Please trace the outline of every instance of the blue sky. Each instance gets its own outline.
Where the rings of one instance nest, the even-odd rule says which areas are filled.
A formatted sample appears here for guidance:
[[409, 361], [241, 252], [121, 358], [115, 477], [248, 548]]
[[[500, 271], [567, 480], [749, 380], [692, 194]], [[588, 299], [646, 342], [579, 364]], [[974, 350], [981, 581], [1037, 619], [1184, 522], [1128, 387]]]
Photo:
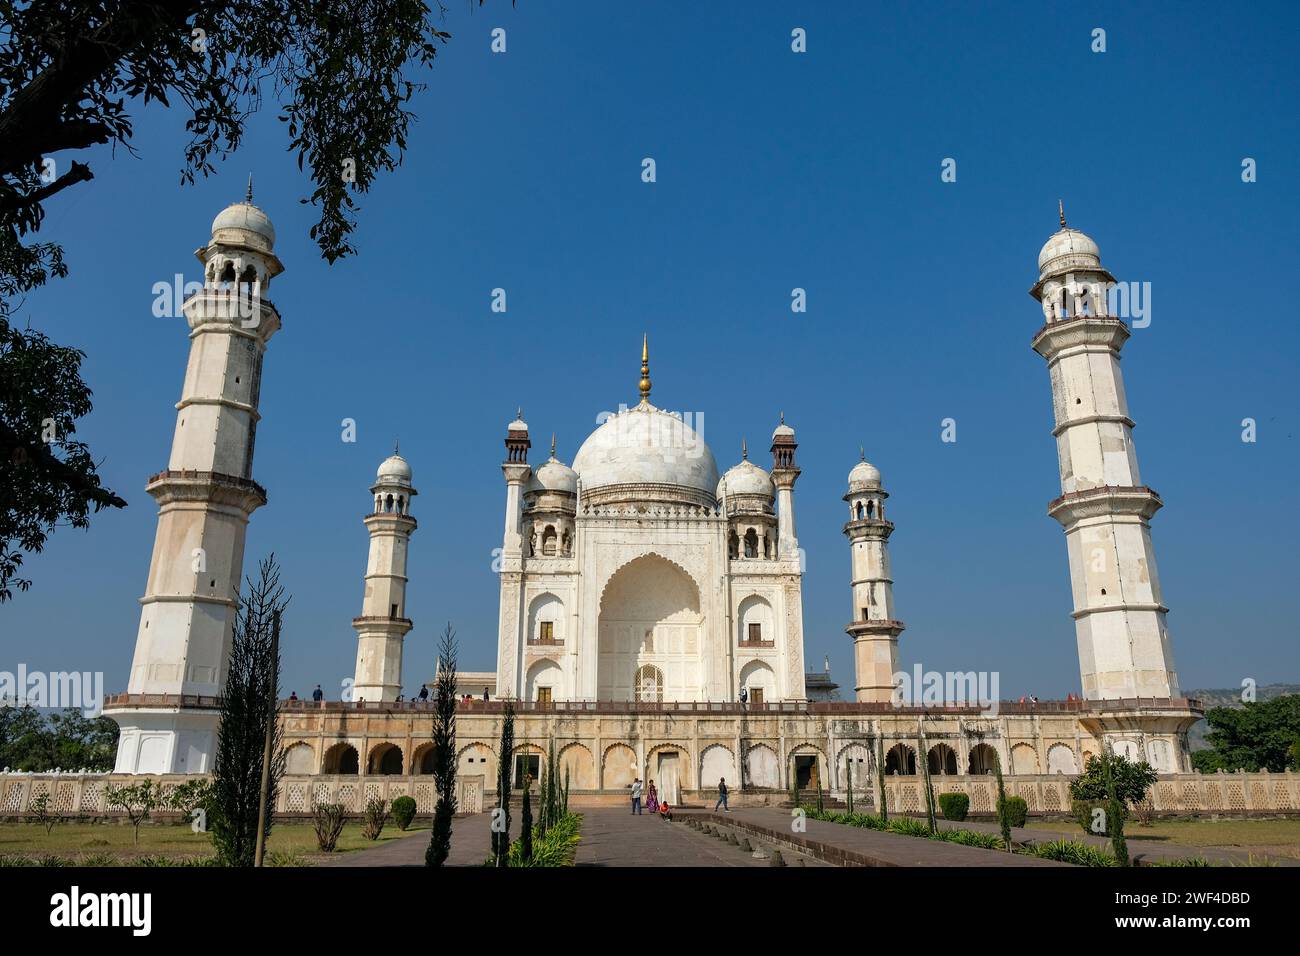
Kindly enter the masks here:
[[[104, 670], [110, 692], [126, 684], [156, 520], [144, 479], [166, 465], [188, 345], [182, 324], [151, 315], [153, 283], [200, 276], [192, 250], [207, 242], [210, 219], [255, 176], [257, 200], [275, 221], [285, 271], [270, 292], [285, 320], [266, 357], [255, 473], [271, 500], [251, 521], [245, 570], [273, 549], [293, 597], [284, 640], [285, 690], [334, 689], [352, 670], [368, 538], [361, 522], [375, 468], [399, 435], [417, 483], [405, 669], [408, 691], [431, 672], [436, 632], [450, 619], [460, 631], [464, 668], [494, 668], [498, 594], [491, 550], [501, 544], [503, 430], [519, 404], [533, 428], [535, 464], [553, 430], [568, 461], [604, 411], [635, 401], [641, 332], [651, 335], [655, 404], [704, 415], [704, 435], [724, 469], [739, 459], [742, 435], [761, 463], [780, 410], [799, 433], [796, 521], [808, 563], [803, 596], [807, 659], [851, 688], [849, 561], [841, 496], [860, 444], [883, 473], [896, 528], [891, 545], [903, 664], [1000, 671], [1003, 696], [1062, 697], [1079, 684], [1063, 534], [1044, 508], [1059, 492], [1047, 368], [1028, 345], [1043, 316], [1027, 293], [1062, 196], [1070, 223], [1092, 235], [1117, 278], [1152, 283], [1152, 322], [1125, 346], [1123, 366], [1143, 478], [1167, 504], [1152, 524], [1176, 661], [1185, 688], [1297, 679], [1297, 327], [1294, 310], [1299, 78], [1294, 62], [1294, 5], [912, 5], [890, 8], [798, 3], [609, 5], [454, 2], [403, 166], [360, 200], [359, 256], [328, 267], [307, 235], [315, 215], [272, 105], [252, 126], [245, 148], [197, 187], [179, 187], [183, 116], [137, 107], [136, 156], [89, 151], [96, 179], [52, 200], [42, 238], [65, 244], [72, 275], [29, 297], [20, 315], [59, 341], [83, 347], [96, 407], [78, 432], [103, 459], [102, 475], [131, 507], [96, 517], [87, 533], [62, 528], [26, 566], [36, 584], [0, 610], [1, 668]], [[489, 52], [492, 28], [507, 29], [507, 53]], [[1258, 160], [1258, 183], [1241, 182], [1242, 158]], [[489, 311], [494, 287], [507, 289], [508, 313]], [[790, 312], [792, 288], [807, 289], [808, 312]], [[1258, 442], [1241, 442], [1242, 418], [1258, 419]], [[808, 53], [790, 51], [792, 28], [806, 28]], [[943, 418], [957, 419], [957, 443], [939, 441]], [[342, 418], [359, 423], [356, 444], [340, 441]], [[656, 159], [657, 183], [640, 182], [642, 158]], [[1091, 53], [1093, 27], [1106, 29], [1107, 52]], [[957, 160], [957, 182], [939, 180], [946, 157]]]

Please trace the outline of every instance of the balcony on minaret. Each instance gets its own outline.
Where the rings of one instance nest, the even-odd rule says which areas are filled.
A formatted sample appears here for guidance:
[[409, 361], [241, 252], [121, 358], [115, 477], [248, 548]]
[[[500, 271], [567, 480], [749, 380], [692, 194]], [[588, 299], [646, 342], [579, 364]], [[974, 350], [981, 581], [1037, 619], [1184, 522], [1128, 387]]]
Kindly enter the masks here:
[[506, 459], [505, 464], [527, 464], [528, 451], [531, 446], [527, 425], [522, 419], [521, 409], [516, 419], [508, 427], [507, 434], [504, 442], [506, 450]]

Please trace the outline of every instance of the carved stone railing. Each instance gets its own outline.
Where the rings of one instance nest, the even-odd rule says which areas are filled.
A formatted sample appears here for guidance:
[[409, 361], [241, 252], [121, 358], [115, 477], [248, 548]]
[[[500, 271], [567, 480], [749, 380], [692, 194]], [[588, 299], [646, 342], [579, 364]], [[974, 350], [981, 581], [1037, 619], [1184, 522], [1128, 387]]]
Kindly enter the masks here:
[[[32, 802], [43, 794], [49, 794], [48, 811], [57, 815], [94, 818], [123, 816], [123, 811], [108, 806], [107, 791], [110, 785], [120, 787], [152, 779], [159, 787], [165, 800], [180, 784], [210, 777], [205, 774], [131, 775], [127, 774], [0, 774], [0, 819], [24, 816], [31, 811]], [[437, 798], [432, 775], [285, 775], [280, 782], [274, 813], [281, 816], [308, 815], [317, 804], [340, 803], [351, 814], [361, 814], [368, 800], [378, 797], [389, 803], [401, 795], [414, 797], [418, 814], [432, 814]], [[457, 775], [457, 807], [460, 814], [480, 813], [484, 806], [485, 777]], [[162, 808], [153, 814], [160, 819], [175, 819], [177, 811]]]

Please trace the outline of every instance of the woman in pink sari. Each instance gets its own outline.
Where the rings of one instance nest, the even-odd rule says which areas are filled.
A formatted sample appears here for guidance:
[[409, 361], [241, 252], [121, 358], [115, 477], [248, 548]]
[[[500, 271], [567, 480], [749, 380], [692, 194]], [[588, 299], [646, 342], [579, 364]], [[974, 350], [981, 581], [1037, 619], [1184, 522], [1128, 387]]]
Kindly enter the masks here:
[[657, 811], [659, 804], [657, 791], [653, 780], [650, 780], [649, 783], [645, 809], [652, 813]]

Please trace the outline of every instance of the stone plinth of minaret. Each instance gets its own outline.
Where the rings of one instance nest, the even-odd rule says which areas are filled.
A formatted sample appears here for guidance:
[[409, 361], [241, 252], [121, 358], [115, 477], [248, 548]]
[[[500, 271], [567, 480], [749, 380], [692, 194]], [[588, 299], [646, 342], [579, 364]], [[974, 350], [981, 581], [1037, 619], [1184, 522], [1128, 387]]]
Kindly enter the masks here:
[[1115, 280], [1101, 265], [1097, 244], [1083, 233], [1066, 227], [1062, 212], [1061, 229], [1046, 242], [1039, 256], [1040, 279], [1029, 292], [1041, 303], [1046, 321], [1031, 345], [1047, 362], [1051, 381], [1062, 495], [1049, 504], [1048, 513], [1063, 525], [1067, 543], [1083, 694], [1086, 699], [1173, 698], [1179, 693], [1149, 522], [1162, 503], [1157, 493], [1141, 482], [1120, 366], [1120, 351], [1130, 334], [1123, 320], [1108, 314], [1108, 288]]
[[358, 650], [352, 693], [353, 701], [395, 701], [402, 691], [402, 659], [404, 639], [414, 624], [407, 616], [405, 597], [410, 536], [418, 524], [409, 512], [410, 499], [418, 493], [411, 483], [412, 472], [406, 460], [396, 453], [380, 464], [371, 492], [374, 497], [374, 510], [364, 518], [370, 539], [362, 613], [351, 622], [358, 635]]
[[848, 492], [844, 497], [850, 508], [850, 517], [843, 530], [851, 546], [853, 619], [845, 629], [854, 640], [856, 700], [860, 702], [889, 702], [892, 698], [898, 666], [898, 638], [905, 624], [895, 619], [887, 542], [895, 526], [884, 517], [884, 502], [888, 495], [881, 485], [880, 472], [863, 458], [849, 473]]
[[251, 202], [251, 185], [248, 200], [227, 207], [213, 220], [210, 243], [194, 253], [204, 265], [204, 286], [183, 303], [191, 343], [168, 468], [150, 478], [145, 490], [159, 503], [159, 517], [127, 693], [112, 699], [105, 711], [121, 725], [116, 771], [135, 773], [200, 772], [210, 770], [216, 753], [217, 699], [224, 683], [238, 604], [247, 524], [252, 511], [266, 503], [266, 493], [252, 478], [263, 360], [267, 344], [280, 326], [280, 315], [264, 293], [283, 267], [273, 252], [275, 231], [265, 213]]

